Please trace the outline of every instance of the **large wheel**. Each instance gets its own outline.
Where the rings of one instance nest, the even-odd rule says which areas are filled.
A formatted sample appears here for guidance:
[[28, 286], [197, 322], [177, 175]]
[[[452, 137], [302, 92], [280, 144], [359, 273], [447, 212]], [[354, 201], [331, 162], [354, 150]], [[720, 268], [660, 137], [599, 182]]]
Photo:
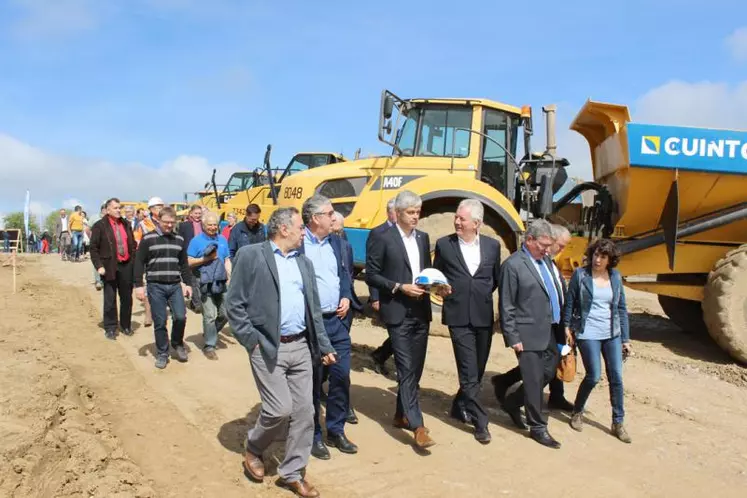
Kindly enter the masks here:
[[700, 302], [662, 295], [658, 295], [658, 300], [664, 312], [671, 321], [676, 325], [684, 330], [689, 332], [700, 333], [705, 331], [706, 327], [703, 318], [703, 312]]
[[742, 363], [747, 363], [747, 243], [728, 253], [718, 262], [710, 273], [704, 291], [704, 300], [702, 304], [705, 322], [709, 333], [722, 349], [726, 350], [732, 357]]
[[[438, 239], [454, 232], [454, 212], [442, 212], [429, 215], [418, 221], [418, 229], [429, 234], [431, 257], [433, 260], [435, 253], [435, 246]], [[432, 310], [434, 315], [430, 331], [430, 335], [442, 336], [449, 337], [448, 328], [441, 324], [442, 299], [434, 295], [431, 295], [431, 302]], [[509, 256], [509, 251], [505, 242], [497, 233], [495, 229], [484, 222], [480, 231], [480, 236], [487, 236], [497, 240], [501, 246], [501, 263]]]

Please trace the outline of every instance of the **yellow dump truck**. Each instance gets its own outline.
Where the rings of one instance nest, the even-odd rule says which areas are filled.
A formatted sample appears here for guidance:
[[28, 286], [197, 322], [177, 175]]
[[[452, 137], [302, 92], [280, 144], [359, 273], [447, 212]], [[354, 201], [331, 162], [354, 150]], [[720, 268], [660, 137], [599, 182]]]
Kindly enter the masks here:
[[687, 330], [706, 329], [719, 345], [738, 361], [747, 363], [747, 132], [631, 123], [627, 106], [588, 101], [580, 111], [570, 127], [585, 137], [590, 147], [594, 181], [579, 184], [554, 205], [556, 211], [583, 192], [595, 192], [594, 202], [581, 221], [585, 229], [583, 237], [576, 237], [559, 259], [564, 269], [569, 272], [583, 263], [582, 256], [587, 243], [592, 238], [601, 236], [615, 239], [623, 255], [619, 267], [629, 287], [657, 294], [665, 313], [677, 324]]

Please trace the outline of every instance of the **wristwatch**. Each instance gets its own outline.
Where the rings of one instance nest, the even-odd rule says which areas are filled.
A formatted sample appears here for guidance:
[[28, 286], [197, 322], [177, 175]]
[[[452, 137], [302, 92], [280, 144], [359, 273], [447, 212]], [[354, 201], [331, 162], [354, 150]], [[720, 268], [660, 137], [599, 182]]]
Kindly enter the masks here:
[[401, 284], [400, 283], [396, 283], [392, 291], [392, 294], [396, 294], [399, 290], [401, 286]]

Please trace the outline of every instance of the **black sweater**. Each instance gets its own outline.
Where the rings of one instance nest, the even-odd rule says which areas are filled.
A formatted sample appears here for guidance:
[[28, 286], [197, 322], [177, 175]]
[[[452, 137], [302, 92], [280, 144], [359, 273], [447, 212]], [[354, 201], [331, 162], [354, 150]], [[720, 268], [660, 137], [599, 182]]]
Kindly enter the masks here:
[[150, 232], [143, 237], [138, 248], [135, 261], [134, 276], [134, 287], [142, 287], [144, 272], [148, 283], [154, 283], [171, 284], [183, 282], [187, 285], [191, 285], [192, 274], [188, 265], [187, 248], [182, 236], [173, 233], [167, 234], [160, 234], [156, 232]]

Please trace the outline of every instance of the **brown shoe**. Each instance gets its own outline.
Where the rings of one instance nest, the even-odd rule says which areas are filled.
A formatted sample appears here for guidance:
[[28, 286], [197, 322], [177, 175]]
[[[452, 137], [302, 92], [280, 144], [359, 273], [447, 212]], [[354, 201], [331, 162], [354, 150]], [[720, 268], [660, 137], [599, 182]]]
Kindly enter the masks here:
[[427, 448], [436, 444], [434, 440], [429, 436], [429, 432], [427, 428], [423, 427], [417, 427], [414, 432], [415, 444], [420, 448]]
[[276, 481], [276, 484], [280, 487], [288, 489], [294, 492], [298, 496], [308, 498], [314, 498], [320, 496], [319, 492], [307, 480], [303, 479], [297, 481], [287, 482], [281, 478]]
[[208, 360], [212, 360], [213, 361], [218, 360], [217, 352], [213, 349], [207, 349], [205, 350], [204, 351], [204, 355]]
[[265, 475], [265, 471], [264, 464], [261, 458], [247, 451], [245, 452], [243, 464], [245, 475], [252, 480], [256, 482], [262, 482]]
[[409, 427], [409, 422], [405, 416], [397, 417], [396, 415], [393, 420], [393, 426], [396, 428], [404, 429], [408, 429]]

